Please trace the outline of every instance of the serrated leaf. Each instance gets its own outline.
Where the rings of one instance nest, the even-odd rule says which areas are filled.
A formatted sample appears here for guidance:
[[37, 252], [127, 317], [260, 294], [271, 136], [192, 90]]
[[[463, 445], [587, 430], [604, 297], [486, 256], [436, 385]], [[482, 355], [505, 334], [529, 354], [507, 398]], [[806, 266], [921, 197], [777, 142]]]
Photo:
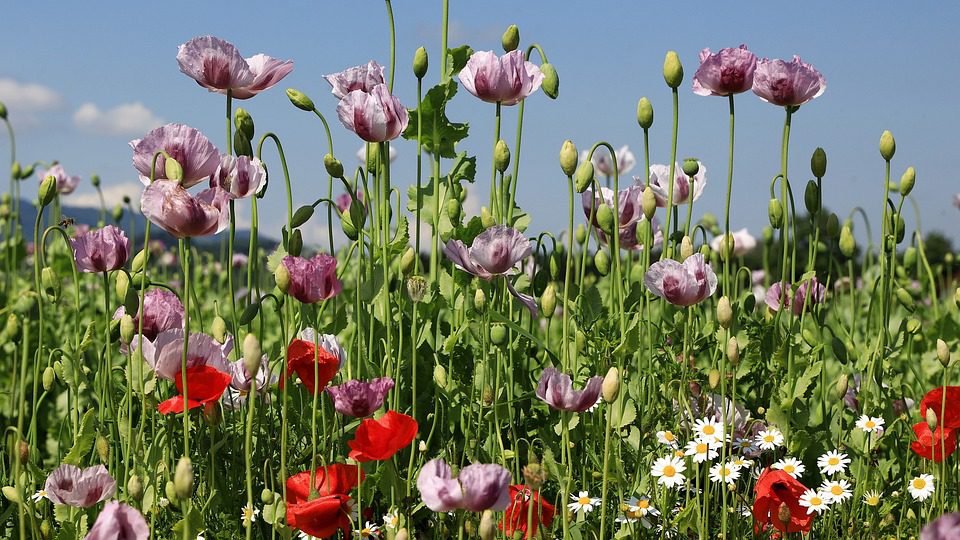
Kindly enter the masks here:
[[465, 44], [455, 48], [449, 48], [447, 51], [447, 59], [446, 57], [447, 71], [451, 77], [456, 76], [465, 66], [470, 57], [474, 51], [470, 46]]
[[[410, 122], [402, 135], [405, 139], [414, 141], [418, 140], [418, 136], [424, 150], [429, 153], [447, 158], [455, 158], [455, 144], [468, 136], [468, 123], [452, 123], [447, 117], [445, 111], [446, 104], [453, 98], [457, 91], [457, 84], [451, 79], [432, 87], [423, 98], [418, 109], [409, 110]], [[418, 134], [418, 114], [421, 128]]]
[[93, 445], [95, 437], [93, 423], [95, 413], [95, 409], [89, 409], [83, 416], [81, 420], [79, 429], [74, 441], [72, 448], [64, 458], [62, 463], [79, 466], [83, 457], [90, 451]]
[[176, 538], [180, 539], [184, 538], [184, 531], [186, 528], [186, 538], [192, 539], [196, 539], [199, 533], [205, 529], [203, 514], [194, 506], [187, 515], [173, 526], [173, 530]]
[[84, 332], [84, 334], [79, 347], [78, 356], [82, 356], [83, 352], [84, 352], [94, 343], [95, 323], [89, 323]]
[[[820, 374], [822, 367], [822, 360], [817, 360], [808, 366], [802, 375], [796, 379], [792, 398], [796, 400], [802, 399], [807, 391], [810, 385]], [[784, 382], [785, 385], [792, 384], [789, 382]]]
[[267, 261], [267, 268], [270, 273], [274, 273], [276, 269], [280, 264], [282, 260], [287, 254], [286, 250], [284, 249], [282, 245], [278, 245], [275, 251], [268, 256]]

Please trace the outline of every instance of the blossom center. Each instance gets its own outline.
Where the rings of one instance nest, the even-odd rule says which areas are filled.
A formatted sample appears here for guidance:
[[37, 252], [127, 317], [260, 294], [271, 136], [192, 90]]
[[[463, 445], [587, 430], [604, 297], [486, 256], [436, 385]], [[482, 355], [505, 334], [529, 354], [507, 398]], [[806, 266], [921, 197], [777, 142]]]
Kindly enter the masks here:
[[663, 468], [663, 475], [667, 477], [673, 477], [676, 473], [676, 469], [672, 465], [668, 465]]

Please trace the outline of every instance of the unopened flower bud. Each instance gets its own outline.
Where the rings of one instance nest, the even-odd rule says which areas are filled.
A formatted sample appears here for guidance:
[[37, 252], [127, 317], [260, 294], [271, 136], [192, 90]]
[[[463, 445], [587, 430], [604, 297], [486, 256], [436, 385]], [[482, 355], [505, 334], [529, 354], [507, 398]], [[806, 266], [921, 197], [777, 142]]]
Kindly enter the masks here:
[[714, 368], [709, 371], [708, 376], [708, 383], [711, 389], [715, 389], [719, 385], [721, 374], [719, 370]]
[[101, 180], [99, 176], [95, 174], [93, 174], [90, 178], [91, 184], [95, 187], [99, 187], [101, 183]]
[[290, 283], [290, 276], [288, 271], [285, 265], [281, 264], [277, 266], [277, 267], [274, 273], [275, 281], [277, 286], [281, 292], [286, 293], [289, 287]]
[[413, 302], [418, 303], [422, 301], [426, 294], [428, 286], [427, 282], [422, 276], [413, 276], [406, 280], [407, 291], [410, 298]]
[[641, 201], [643, 214], [647, 221], [651, 221], [657, 208], [656, 197], [654, 191], [650, 186], [646, 186], [642, 192]]
[[255, 126], [252, 117], [247, 110], [239, 106], [234, 113], [234, 124], [238, 131], [244, 134], [247, 140], [252, 140], [255, 133]]
[[540, 67], [543, 78], [541, 85], [543, 92], [551, 99], [557, 99], [559, 92], [559, 78], [556, 68], [550, 63], [543, 63]]
[[841, 230], [840, 234], [839, 245], [842, 254], [846, 257], [852, 257], [856, 251], [856, 241], [849, 226], [845, 225]]
[[16, 487], [12, 486], [2, 486], [2, 493], [5, 498], [12, 503], [17, 504], [21, 502], [20, 494]]
[[682, 164], [682, 172], [689, 177], [694, 177], [699, 171], [700, 164], [698, 160], [694, 158], [686, 158]]
[[141, 500], [143, 493], [143, 483], [141, 479], [138, 475], [135, 474], [130, 476], [126, 487], [128, 496], [132, 499], [137, 501]]
[[193, 491], [194, 473], [192, 463], [189, 457], [184, 456], [179, 459], [175, 469], [173, 484], [176, 496], [180, 499], [187, 499], [191, 497]]
[[907, 332], [911, 334], [915, 334], [919, 331], [921, 327], [921, 322], [915, 318], [911, 318], [907, 320], [906, 328]]
[[97, 454], [99, 458], [102, 463], [108, 463], [110, 456], [110, 445], [108, 440], [102, 435], [98, 435], [96, 439], [95, 445]]
[[43, 519], [40, 524], [40, 532], [42, 540], [50, 540], [52, 536], [52, 527], [49, 519]]
[[827, 219], [826, 228], [827, 235], [832, 238], [832, 237], [836, 237], [840, 230], [840, 224], [839, 219], [835, 213], [830, 213]]
[[731, 337], [727, 342], [726, 351], [726, 355], [732, 366], [736, 366], [739, 361], [739, 348], [738, 343], [735, 337]]
[[727, 329], [730, 327], [733, 319], [733, 315], [731, 303], [727, 296], [723, 296], [719, 299], [716, 310], [717, 314], [717, 319], [722, 328]]
[[[14, 179], [20, 179], [22, 174], [22, 169], [19, 161], [14, 161], [11, 166], [11, 177]], [[9, 194], [4, 193], [8, 196]]]
[[681, 240], [680, 252], [680, 256], [681, 262], [685, 260], [694, 254], [694, 250], [691, 238], [685, 234]]
[[650, 129], [654, 120], [654, 111], [651, 103], [648, 98], [643, 97], [638, 101], [637, 110], [637, 121], [641, 128], [645, 130]]
[[219, 315], [215, 315], [211, 324], [211, 335], [217, 342], [222, 344], [226, 342], [227, 330], [226, 321]]
[[497, 141], [494, 150], [494, 163], [496, 170], [502, 173], [509, 167], [510, 161], [510, 152], [509, 148], [504, 140], [501, 139]]
[[780, 201], [772, 198], [768, 204], [768, 215], [771, 226], [775, 229], [779, 229], [783, 223], [783, 213], [784, 211]]
[[823, 148], [819, 147], [815, 149], [811, 158], [811, 173], [817, 178], [821, 178], [825, 176], [827, 164], [827, 157]]
[[546, 318], [551, 318], [555, 313], [557, 302], [556, 288], [553, 283], [549, 283], [544, 290], [540, 297], [540, 305], [541, 311]]
[[677, 53], [674, 51], [668, 51], [666, 54], [663, 66], [663, 75], [666, 83], [671, 89], [676, 89], [682, 84], [683, 78], [683, 69]]
[[8, 314], [4, 328], [4, 333], [7, 338], [11, 340], [15, 340], [19, 337], [20, 331], [20, 321], [16, 314], [12, 313]]
[[807, 184], [804, 193], [804, 203], [809, 214], [816, 214], [820, 209], [820, 192], [819, 187], [815, 181], [811, 180]]
[[61, 281], [52, 267], [46, 266], [41, 271], [41, 284], [45, 293], [51, 302], [56, 303], [60, 297], [61, 287]]
[[441, 389], [446, 388], [447, 384], [447, 372], [444, 366], [438, 364], [434, 366], [433, 374], [433, 378], [436, 385]]
[[120, 336], [123, 343], [130, 344], [134, 339], [136, 332], [136, 326], [131, 315], [129, 313], [125, 313], [120, 319]]
[[575, 175], [575, 188], [578, 193], [582, 193], [591, 186], [594, 180], [594, 167], [591, 160], [586, 160], [578, 166]]
[[344, 170], [342, 163], [331, 154], [327, 153], [323, 158], [324, 166], [329, 175], [335, 178], [342, 178]]
[[909, 246], [904, 252], [903, 261], [904, 269], [911, 270], [915, 269], [916, 265], [918, 261], [918, 252], [915, 246]]
[[594, 209], [596, 213], [595, 217], [601, 231], [607, 234], [611, 234], [614, 229], [614, 213], [612, 208], [605, 204], [601, 204]]
[[479, 313], [484, 313], [486, 306], [486, 297], [485, 293], [483, 289], [478, 288], [475, 293], [474, 298], [474, 309]]
[[596, 268], [598, 273], [602, 276], [608, 275], [610, 268], [610, 258], [606, 251], [601, 249], [596, 252], [594, 259], [594, 264]]
[[499, 346], [504, 344], [507, 340], [507, 331], [506, 327], [502, 324], [494, 324], [490, 329], [490, 338], [492, 343]]
[[492, 215], [487, 207], [483, 206], [480, 212], [481, 222], [484, 228], [489, 228], [497, 224]]
[[576, 147], [572, 141], [568, 139], [563, 142], [560, 153], [560, 165], [564, 174], [568, 176], [573, 176], [577, 170], [578, 160], [578, 155]]
[[510, 24], [501, 36], [501, 44], [505, 52], [510, 52], [516, 50], [520, 42], [520, 36], [518, 26], [515, 24]]
[[951, 359], [950, 349], [945, 342], [941, 339], [937, 339], [936, 348], [938, 358], [940, 362], [945, 368], [949, 366]]
[[610, 403], [615, 402], [618, 397], [620, 389], [620, 377], [618, 367], [610, 367], [603, 380], [601, 390], [601, 394], [605, 402]]
[[57, 187], [56, 178], [53, 176], [46, 176], [41, 182], [38, 193], [38, 198], [40, 205], [44, 207], [49, 205], [57, 195]]
[[914, 308], [914, 301], [912, 297], [908, 291], [904, 287], [899, 287], [895, 292], [898, 301], [902, 306], [912, 312]]
[[931, 431], [935, 431], [938, 425], [938, 418], [936, 412], [933, 408], [928, 408], [925, 413], [925, 420], [929, 427]]
[[459, 200], [455, 198], [452, 198], [446, 201], [446, 208], [447, 214], [452, 223], [457, 223], [460, 219], [462, 208], [462, 206]]
[[43, 387], [45, 391], [49, 391], [52, 387], [55, 379], [55, 374], [54, 370], [51, 366], [47, 366], [44, 371], [42, 377], [42, 381]]
[[397, 533], [395, 537], [394, 536], [394, 540], [409, 540], [409, 534], [406, 528], [401, 528]]
[[248, 333], [245, 337], [243, 343], [243, 365], [246, 371], [250, 376], [255, 377], [259, 371], [262, 358], [262, 350], [259, 341], [253, 333]]
[[294, 106], [302, 110], [310, 112], [315, 111], [315, 106], [311, 99], [303, 93], [292, 88], [287, 88], [286, 93], [288, 98]]
[[400, 268], [403, 275], [408, 275], [415, 269], [416, 253], [413, 247], [408, 247], [401, 257]]
[[164, 167], [165, 175], [166, 179], [178, 182], [183, 179], [183, 169], [181, 164], [174, 158], [170, 156], [165, 156]]
[[426, 49], [421, 46], [415, 51], [413, 63], [413, 72], [417, 79], [423, 79], [428, 70], [428, 55]]
[[838, 379], [836, 384], [835, 384], [833, 397], [837, 400], [843, 399], [846, 394], [848, 390], [848, 386], [849, 382], [847, 374], [842, 374]]
[[[647, 241], [647, 237], [650, 231], [650, 222], [647, 220], [641, 220], [637, 223], [636, 230], [636, 238], [639, 246], [645, 246]], [[642, 268], [638, 265], [633, 267], [642, 270]], [[642, 274], [639, 280], [642, 281]]]
[[33, 175], [35, 168], [35, 164], [31, 164], [23, 167], [20, 178], [23, 179], [28, 178]]
[[22, 440], [18, 440], [17, 445], [17, 458], [21, 465], [25, 465], [29, 462], [30, 454], [30, 448], [27, 442]]
[[421, 440], [418, 444], [418, 452], [422, 454], [426, 453], [428, 449], [425, 441]]
[[879, 146], [880, 153], [884, 160], [889, 161], [893, 159], [896, 149], [896, 145], [895, 140], [892, 134], [889, 130], [885, 130], [881, 136]]
[[497, 528], [497, 522], [492, 511], [490, 510], [485, 510], [481, 517], [479, 528], [479, 536], [481, 540], [493, 540], [496, 538]]
[[2, 102], [0, 102], [0, 119], [5, 120], [6, 120], [8, 115], [8, 111], [6, 105]]
[[543, 466], [535, 462], [533, 462], [523, 467], [522, 472], [524, 479], [526, 485], [532, 489], [537, 490], [545, 484], [548, 478], [548, 472]]
[[575, 239], [578, 245], [583, 245], [587, 238], [587, 232], [586, 227], [582, 224], [578, 224], [575, 230]]
[[906, 170], [901, 177], [899, 189], [903, 197], [908, 196], [914, 187], [916, 179], [916, 172], [914, 167], [910, 166]]

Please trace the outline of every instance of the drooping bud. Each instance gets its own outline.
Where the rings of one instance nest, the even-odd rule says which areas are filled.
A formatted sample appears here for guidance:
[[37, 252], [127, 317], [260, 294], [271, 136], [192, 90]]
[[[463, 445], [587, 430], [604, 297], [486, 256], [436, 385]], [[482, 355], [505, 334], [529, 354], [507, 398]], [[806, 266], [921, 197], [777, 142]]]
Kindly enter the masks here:
[[889, 161], [893, 159], [896, 149], [896, 145], [895, 140], [892, 134], [889, 130], [885, 130], [881, 136], [879, 146], [880, 153], [884, 160]]
[[406, 528], [401, 528], [397, 533], [395, 537], [394, 536], [394, 540], [409, 540], [409, 534]]
[[783, 214], [784, 210], [779, 199], [771, 198], [768, 204], [768, 215], [771, 226], [775, 229], [780, 229], [783, 223]]
[[845, 225], [841, 230], [839, 242], [839, 246], [842, 254], [846, 257], [852, 257], [856, 251], [856, 241], [849, 226]]
[[689, 177], [694, 177], [699, 171], [700, 166], [699, 161], [695, 158], [685, 158], [682, 164], [682, 169], [685, 175]]
[[176, 496], [180, 499], [189, 499], [193, 493], [194, 473], [192, 463], [189, 457], [184, 456], [179, 459], [175, 469], [173, 484]]
[[509, 52], [516, 50], [520, 42], [520, 36], [518, 26], [515, 24], [510, 24], [501, 36], [501, 44], [504, 51]]
[[481, 221], [482, 224], [485, 229], [496, 225], [496, 222], [492, 215], [487, 207], [483, 206], [480, 213]]
[[937, 355], [938, 359], [943, 366], [945, 368], [949, 366], [951, 359], [950, 349], [947, 345], [943, 340], [938, 338], [936, 345]]
[[575, 230], [575, 239], [578, 245], [583, 245], [587, 238], [587, 232], [586, 227], [582, 224], [578, 224]]
[[[647, 237], [650, 231], [650, 221], [646, 220], [642, 220], [637, 223], [636, 230], [636, 238], [639, 246], [645, 246], [647, 241]], [[634, 267], [641, 270], [643, 269], [638, 265]], [[642, 276], [639, 280], [642, 281]]]
[[827, 219], [826, 228], [827, 235], [832, 238], [832, 237], [836, 237], [840, 230], [840, 224], [838, 216], [834, 213], [830, 213]]
[[646, 130], [651, 128], [654, 120], [654, 111], [651, 103], [648, 98], [643, 97], [638, 101], [637, 110], [637, 119], [638, 123], [642, 129]]
[[61, 283], [55, 271], [52, 267], [46, 266], [41, 271], [41, 284], [47, 297], [51, 302], [55, 303], [59, 300], [61, 289]]
[[613, 210], [609, 205], [601, 204], [595, 210], [596, 214], [595, 218], [599, 226], [600, 230], [607, 234], [612, 234], [614, 227], [614, 215]]
[[729, 260], [733, 254], [735, 244], [735, 240], [732, 234], [727, 233], [722, 236], [719, 246], [719, 253], [721, 260]]
[[652, 187], [646, 186], [643, 191], [641, 198], [642, 210], [647, 221], [651, 221], [657, 208], [656, 197]]
[[0, 119], [5, 120], [7, 119], [8, 114], [8, 110], [6, 106], [3, 102], [0, 102]]
[[551, 318], [554, 314], [556, 309], [557, 301], [556, 289], [555, 285], [551, 282], [546, 287], [540, 297], [540, 303], [541, 311], [546, 318]]
[[916, 179], [916, 172], [914, 167], [910, 166], [906, 170], [901, 177], [899, 190], [903, 197], [908, 196], [914, 187]]
[[234, 132], [233, 141], [233, 151], [235, 155], [242, 156], [253, 157], [253, 149], [251, 140], [245, 133], [244, 131], [238, 129]]
[[423, 79], [427, 72], [429, 64], [428, 61], [428, 55], [426, 49], [421, 46], [415, 51], [413, 63], [413, 72], [417, 79]]
[[95, 174], [92, 174], [90, 178], [91, 184], [95, 187], [99, 187], [101, 183], [101, 180], [99, 176]]
[[23, 167], [20, 178], [23, 179], [28, 178], [33, 175], [35, 168], [35, 164], [31, 164]]
[[447, 384], [447, 372], [444, 366], [440, 364], [436, 364], [434, 368], [433, 374], [433, 378], [436, 385], [441, 389], [446, 388]]
[[479, 313], [484, 313], [486, 306], [486, 297], [485, 293], [483, 289], [478, 288], [475, 293], [474, 298], [474, 309]]
[[108, 463], [110, 456], [110, 445], [107, 439], [103, 435], [98, 435], [96, 439], [95, 447], [99, 458], [102, 463]]
[[290, 255], [295, 257], [300, 255], [302, 251], [303, 244], [302, 235], [300, 229], [294, 229], [290, 235], [288, 242], [287, 248]]
[[843, 399], [846, 394], [848, 390], [849, 380], [847, 374], [842, 374], [838, 379], [834, 389], [833, 397], [838, 401]]
[[285, 265], [281, 264], [277, 266], [277, 267], [274, 273], [275, 281], [277, 286], [281, 292], [286, 293], [289, 287], [290, 283], [290, 276], [288, 271]]
[[556, 68], [550, 63], [544, 63], [539, 67], [543, 76], [541, 87], [547, 96], [552, 99], [557, 99], [559, 94], [559, 78]]
[[560, 153], [560, 165], [564, 174], [568, 176], [573, 176], [577, 169], [578, 159], [578, 155], [576, 147], [572, 141], [568, 139], [563, 142]]
[[601, 394], [605, 402], [612, 403], [616, 401], [619, 395], [620, 387], [620, 377], [618, 367], [610, 367], [603, 380], [601, 390]]
[[344, 233], [350, 240], [355, 241], [358, 237], [358, 228], [353, 219], [353, 203], [351, 203], [351, 211], [343, 212], [341, 216], [341, 228]]
[[335, 178], [342, 178], [344, 170], [342, 163], [331, 154], [327, 153], [323, 158], [324, 166], [329, 175]]
[[726, 351], [726, 355], [732, 366], [736, 366], [739, 361], [739, 346], [737, 341], [735, 337], [731, 337], [727, 342]]
[[686, 235], [681, 239], [680, 254], [680, 258], [681, 262], [685, 260], [694, 254], [694, 250], [691, 238]]
[[126, 488], [128, 496], [132, 499], [137, 501], [141, 500], [143, 493], [143, 483], [141, 479], [138, 475], [134, 474], [129, 477]]
[[907, 319], [906, 329], [909, 334], [915, 334], [919, 331], [921, 327], [921, 323], [918, 319], [914, 318]]
[[732, 325], [733, 315], [731, 303], [727, 296], [723, 296], [719, 299], [716, 310], [717, 314], [717, 319], [722, 328], [727, 329]]
[[606, 251], [601, 249], [596, 252], [594, 259], [594, 264], [596, 268], [598, 273], [602, 276], [608, 275], [610, 268], [610, 258]]
[[915, 269], [918, 261], [918, 252], [915, 246], [910, 246], [904, 251], [903, 261], [904, 269], [911, 270]]
[[509, 167], [510, 161], [510, 152], [509, 148], [504, 140], [500, 139], [496, 143], [494, 151], [494, 163], [496, 170], [502, 173]]
[[129, 313], [125, 313], [120, 319], [120, 336], [123, 343], [130, 344], [133, 340], [136, 333], [136, 326], [131, 315]]
[[545, 484], [548, 479], [548, 471], [539, 463], [532, 461], [522, 468], [522, 473], [525, 484], [532, 489], [537, 490]]
[[404, 275], [408, 275], [415, 269], [416, 253], [413, 247], [408, 247], [401, 257], [400, 265], [401, 273]]
[[44, 370], [42, 377], [42, 381], [43, 387], [45, 391], [49, 391], [52, 387], [55, 379], [55, 374], [54, 370], [51, 366], [47, 366]]
[[20, 331], [20, 322], [18, 317], [11, 312], [7, 317], [3, 332], [6, 337], [11, 340], [15, 340], [19, 337]]
[[302, 110], [310, 112], [315, 111], [315, 106], [311, 99], [308, 96], [301, 92], [292, 88], [287, 88], [286, 93], [288, 98], [294, 106]]
[[21, 503], [21, 499], [19, 490], [13, 486], [2, 486], [2, 492], [3, 496], [9, 501], [14, 504], [18, 504]]
[[262, 351], [258, 338], [252, 333], [248, 333], [245, 337], [243, 343], [243, 364], [246, 372], [254, 377], [259, 371], [262, 358]]
[[183, 169], [181, 164], [174, 158], [169, 156], [165, 156], [164, 165], [166, 179], [178, 182], [183, 179]]
[[234, 124], [237, 130], [238, 131], [244, 134], [248, 141], [253, 139], [255, 132], [255, 126], [252, 117], [246, 109], [238, 107], [235, 111], [234, 116]]
[[827, 157], [823, 148], [819, 147], [815, 149], [811, 158], [811, 173], [817, 178], [823, 178], [825, 175], [827, 164]]
[[446, 204], [446, 208], [447, 214], [450, 219], [452, 223], [458, 223], [461, 216], [462, 206], [459, 200], [455, 198], [450, 198]]
[[591, 160], [586, 160], [578, 166], [575, 175], [575, 188], [578, 193], [582, 193], [593, 184], [594, 178], [594, 167]]
[[709, 371], [708, 376], [708, 383], [711, 389], [716, 389], [720, 382], [721, 374], [719, 370], [714, 368]]
[[[11, 177], [14, 179], [18, 179], [22, 178], [22, 169], [19, 161], [14, 161], [11, 166]], [[8, 192], [4, 194], [9, 196]]]
[[115, 205], [112, 211], [111, 216], [114, 222], [118, 223], [122, 220], [124, 213], [124, 209], [122, 205], [118, 203], [119, 204]]
[[666, 83], [671, 89], [676, 89], [682, 84], [683, 78], [683, 69], [677, 53], [674, 51], [668, 51], [666, 54], [663, 66], [663, 75]]
[[816, 214], [820, 209], [820, 191], [819, 187], [815, 181], [809, 180], [806, 186], [804, 194], [804, 203], [809, 214]]
[[41, 183], [38, 192], [38, 199], [42, 207], [48, 206], [54, 199], [57, 195], [57, 189], [56, 178], [53, 176], [46, 176]]

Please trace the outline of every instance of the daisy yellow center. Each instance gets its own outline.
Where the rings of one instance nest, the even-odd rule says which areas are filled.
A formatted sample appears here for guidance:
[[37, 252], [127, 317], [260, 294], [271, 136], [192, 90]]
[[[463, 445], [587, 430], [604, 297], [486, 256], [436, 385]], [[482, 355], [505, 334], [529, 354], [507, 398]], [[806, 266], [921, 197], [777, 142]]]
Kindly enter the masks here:
[[361, 535], [368, 536], [369, 536], [373, 533], [372, 532], [370, 528], [369, 528], [366, 527], [361, 530]]
[[708, 449], [708, 445], [704, 443], [698, 443], [696, 447], [696, 451], [699, 453], [706, 453]]
[[811, 497], [810, 502], [812, 506], [818, 506], [822, 504], [822, 499], [817, 496], [813, 496], [815, 497]]
[[676, 470], [674, 466], [670, 465], [666, 465], [663, 469], [663, 476], [670, 477], [671, 477], [675, 476], [676, 472]]
[[840, 461], [840, 459], [836, 457], [830, 457], [828, 461], [828, 465], [834, 466], [838, 465]]
[[769, 435], [764, 436], [763, 440], [768, 443], [772, 443], [774, 441], [774, 437], [775, 436], [767, 434]]
[[683, 457], [684, 455], [683, 451], [679, 450], [675, 451], [675, 456], [678, 457]]
[[711, 425], [705, 425], [703, 429], [703, 433], [707, 435], [713, 435], [715, 432], [715, 428]]
[[668, 441], [672, 441], [676, 438], [674, 436], [671, 431], [670, 433], [669, 431], [664, 433], [664, 439]]
[[879, 497], [875, 495], [872, 495], [867, 497], [866, 503], [871, 506], [875, 506], [879, 504]]
[[580, 497], [579, 499], [578, 497], [578, 502], [581, 506], [585, 506], [590, 504], [590, 498], [588, 497]]
[[920, 489], [924, 489], [926, 486], [926, 482], [924, 479], [920, 478], [915, 478], [912, 483], [914, 488], [919, 490]]
[[637, 506], [641, 509], [645, 509], [649, 507], [649, 501], [645, 500], [641, 500], [637, 502]]
[[844, 493], [844, 489], [839, 485], [835, 485], [830, 488], [830, 490], [832, 495], [837, 496], [841, 495]]
[[865, 422], [865, 427], [869, 429], [873, 429], [876, 425], [874, 421], [870, 420], [866, 421], [868, 422]]
[[795, 466], [791, 464], [787, 464], [783, 466], [783, 470], [788, 473], [793, 473], [795, 470]]

